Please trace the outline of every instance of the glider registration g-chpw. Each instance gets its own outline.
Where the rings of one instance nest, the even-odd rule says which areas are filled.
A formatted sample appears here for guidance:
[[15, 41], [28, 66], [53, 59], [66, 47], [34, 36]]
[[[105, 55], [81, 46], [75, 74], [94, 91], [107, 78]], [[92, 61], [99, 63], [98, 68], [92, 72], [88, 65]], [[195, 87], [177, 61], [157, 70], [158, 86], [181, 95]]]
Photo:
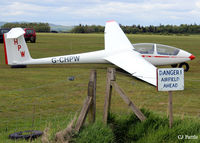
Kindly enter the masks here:
[[8, 33], [4, 34], [4, 44], [5, 56], [6, 64], [10, 65], [13, 67], [22, 67], [27, 65], [40, 64], [51, 64], [88, 63], [110, 63], [115, 65], [121, 68], [129, 73], [133, 76], [145, 81], [155, 86], [156, 86], [156, 76], [157, 68], [153, 65], [158, 65], [175, 64], [184, 62], [193, 59], [194, 57], [193, 55], [185, 51], [175, 48], [164, 45], [155, 44], [147, 43], [136, 44], [132, 45], [124, 33], [119, 26], [117, 22], [113, 21], [109, 21], [106, 23], [104, 36], [105, 42], [105, 49], [103, 50], [91, 52], [77, 54], [52, 57], [43, 58], [35, 59], [31, 58], [28, 48], [24, 39], [24, 30], [21, 28], [15, 28], [11, 29]]

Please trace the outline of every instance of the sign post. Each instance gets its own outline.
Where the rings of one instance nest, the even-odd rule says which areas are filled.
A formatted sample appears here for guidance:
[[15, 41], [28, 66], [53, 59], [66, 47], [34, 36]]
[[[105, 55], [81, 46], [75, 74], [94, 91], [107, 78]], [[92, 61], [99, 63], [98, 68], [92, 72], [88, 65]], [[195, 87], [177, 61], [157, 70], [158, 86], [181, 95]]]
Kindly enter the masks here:
[[183, 90], [184, 90], [184, 72], [183, 68], [160, 68], [162, 69], [157, 69], [157, 90], [160, 91], [168, 91], [169, 96], [168, 100], [169, 116], [169, 127], [172, 128], [173, 120], [173, 109], [172, 104], [173, 106], [172, 99], [172, 91]]
[[168, 91], [169, 94], [168, 105], [169, 110], [168, 108], [169, 114], [169, 127], [172, 128], [173, 120], [173, 112], [172, 99], [172, 91]]

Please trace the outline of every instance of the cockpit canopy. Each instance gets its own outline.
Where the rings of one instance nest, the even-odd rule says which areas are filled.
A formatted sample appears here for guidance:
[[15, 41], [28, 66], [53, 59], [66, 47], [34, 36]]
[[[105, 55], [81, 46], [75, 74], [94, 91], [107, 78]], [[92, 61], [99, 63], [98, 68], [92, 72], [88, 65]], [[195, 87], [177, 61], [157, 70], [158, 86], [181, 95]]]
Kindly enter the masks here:
[[134, 50], [142, 54], [151, 54], [166, 55], [177, 55], [179, 52], [181, 50], [174, 47], [166, 45], [159, 44], [149, 43], [139, 43], [137, 44], [133, 44], [134, 49], [135, 48]]

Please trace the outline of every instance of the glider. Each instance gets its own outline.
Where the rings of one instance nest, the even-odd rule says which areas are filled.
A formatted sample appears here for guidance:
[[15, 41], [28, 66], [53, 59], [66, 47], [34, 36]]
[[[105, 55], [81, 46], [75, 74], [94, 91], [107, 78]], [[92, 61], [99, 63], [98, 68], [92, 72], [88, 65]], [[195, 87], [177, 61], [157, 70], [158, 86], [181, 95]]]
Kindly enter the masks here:
[[[104, 37], [105, 43], [105, 49], [103, 50], [91, 52], [76, 54], [51, 57], [35, 59], [31, 57], [25, 41], [23, 36], [25, 32], [22, 28], [15, 28], [11, 29], [8, 33], [4, 34], [4, 44], [5, 58], [6, 64], [10, 65], [13, 67], [22, 67], [27, 65], [40, 64], [55, 64], [90, 63], [111, 63], [121, 68], [131, 74], [131, 75], [149, 83], [156, 86], [156, 74], [157, 68], [151, 64], [160, 65], [155, 62], [157, 57], [156, 56], [149, 60], [146, 53], [141, 54], [138, 48], [134, 48], [134, 46], [138, 47], [138, 45], [132, 45], [124, 33], [119, 26], [118, 22], [112, 21], [106, 22]], [[190, 60], [191, 54], [187, 52], [184, 52], [186, 58]], [[154, 48], [158, 45], [153, 45], [154, 51], [158, 48]]]
[[185, 62], [187, 61], [195, 59], [195, 56], [185, 51], [171, 46], [159, 44], [153, 43], [136, 43], [138, 44], [133, 44], [134, 50], [140, 53], [143, 58], [148, 61], [155, 66], [164, 65], [170, 65], [175, 68], [176, 67], [182, 68], [183, 67], [186, 72], [189, 70], [189, 65]]

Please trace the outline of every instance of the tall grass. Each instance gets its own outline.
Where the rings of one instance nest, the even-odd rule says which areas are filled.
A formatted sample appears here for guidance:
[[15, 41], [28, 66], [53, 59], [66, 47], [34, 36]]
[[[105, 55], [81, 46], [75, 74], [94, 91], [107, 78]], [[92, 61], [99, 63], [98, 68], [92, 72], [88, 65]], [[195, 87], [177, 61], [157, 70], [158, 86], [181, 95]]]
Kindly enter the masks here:
[[143, 112], [147, 118], [144, 122], [140, 122], [137, 117], [133, 114], [121, 116], [117, 116], [116, 114], [110, 114], [109, 119], [109, 124], [112, 129], [115, 136], [115, 137], [114, 141], [118, 143], [125, 142], [130, 142], [153, 143], [158, 142], [156, 143], [169, 142], [183, 142], [185, 141], [200, 142], [200, 139], [192, 140], [184, 139], [181, 140], [177, 138], [180, 135], [186, 135], [190, 136], [195, 135], [199, 137], [200, 138], [200, 123], [191, 119], [187, 119], [183, 120], [177, 119], [174, 121], [173, 126], [170, 130], [169, 125], [169, 121], [167, 117], [161, 117], [157, 115], [156, 115], [149, 111], [143, 110]]
[[87, 126], [89, 127], [84, 127], [74, 140], [74, 142], [81, 143], [110, 143], [114, 141], [114, 133], [113, 133], [111, 128], [107, 126], [106, 126], [101, 122], [96, 122], [95, 124], [91, 125]]
[[[96, 123], [87, 127], [84, 127], [79, 134], [74, 140], [75, 142], [82, 143], [90, 143], [97, 142], [101, 143], [105, 142], [107, 143], [111, 142], [118, 143], [128, 143], [132, 142], [145, 143], [167, 143], [192, 142], [196, 143], [200, 142], [200, 124], [198, 121], [194, 121], [194, 119], [186, 119], [182, 120], [178, 119], [175, 120], [171, 129], [169, 127], [169, 122], [167, 117], [161, 117], [149, 111], [142, 110], [147, 118], [143, 123], [133, 114], [120, 115], [114, 114], [109, 114], [108, 127], [99, 122]], [[185, 138], [185, 135], [192, 136], [196, 135], [199, 139], [189, 139]], [[178, 139], [178, 135], [183, 135], [184, 139]]]

